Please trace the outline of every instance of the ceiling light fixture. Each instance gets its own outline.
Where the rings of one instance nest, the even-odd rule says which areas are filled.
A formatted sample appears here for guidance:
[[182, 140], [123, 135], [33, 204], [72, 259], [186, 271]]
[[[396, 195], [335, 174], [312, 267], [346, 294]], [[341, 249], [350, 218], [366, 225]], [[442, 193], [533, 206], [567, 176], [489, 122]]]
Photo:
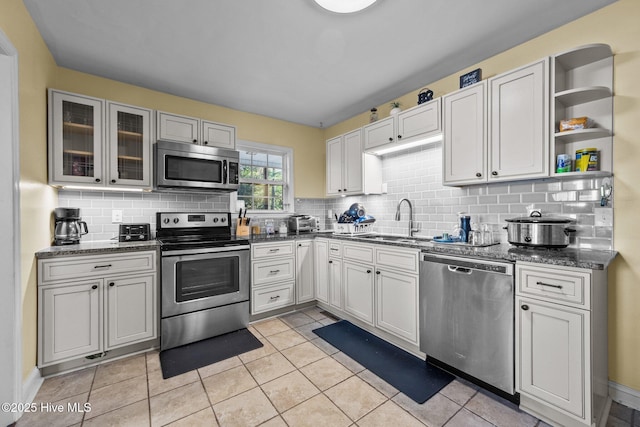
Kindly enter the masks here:
[[315, 0], [315, 2], [323, 8], [333, 12], [340, 13], [351, 13], [360, 11], [368, 7], [373, 4], [377, 0]]

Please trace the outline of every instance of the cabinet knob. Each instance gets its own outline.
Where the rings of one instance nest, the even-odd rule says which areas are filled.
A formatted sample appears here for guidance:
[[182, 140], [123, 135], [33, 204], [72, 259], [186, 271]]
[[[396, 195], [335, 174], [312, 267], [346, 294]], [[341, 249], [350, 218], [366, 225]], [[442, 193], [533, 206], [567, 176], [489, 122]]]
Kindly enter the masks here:
[[101, 182], [101, 179], [100, 178], [96, 178], [95, 181], [97, 183]]
[[208, 141], [204, 141], [203, 143], [204, 145], [208, 145]]
[[328, 263], [331, 264], [334, 262], [331, 260], [329, 260]]
[[301, 247], [302, 247], [302, 244], [299, 243], [298, 246]]
[[194, 144], [197, 143], [197, 139], [193, 139], [193, 141], [192, 141]]
[[493, 171], [490, 173], [494, 176], [497, 176], [498, 174], [498, 172], [497, 171]]
[[391, 137], [389, 137], [389, 142], [393, 142], [393, 138]]
[[93, 285], [92, 288], [93, 290], [94, 288], [94, 290], [98, 288], [98, 286], [97, 285]]
[[380, 271], [376, 271], [377, 276], [378, 275], [382, 273]]
[[347, 190], [348, 189], [344, 188], [343, 191], [346, 192]]
[[371, 273], [371, 270], [369, 269], [366, 270], [367, 273]]
[[116, 181], [117, 180], [113, 179], [112, 178], [111, 183], [116, 183]]
[[526, 310], [525, 311], [529, 310], [529, 306], [525, 304], [526, 305], [523, 305], [521, 306], [522, 310]]
[[400, 135], [398, 135], [397, 138], [400, 139], [403, 137]]
[[109, 285], [111, 287], [115, 286], [115, 283], [114, 282], [110, 282]]
[[339, 189], [338, 188], [338, 192], [341, 192], [343, 190]]
[[479, 173], [474, 174], [477, 175], [475, 176], [479, 178], [482, 177], [482, 174], [478, 172]]

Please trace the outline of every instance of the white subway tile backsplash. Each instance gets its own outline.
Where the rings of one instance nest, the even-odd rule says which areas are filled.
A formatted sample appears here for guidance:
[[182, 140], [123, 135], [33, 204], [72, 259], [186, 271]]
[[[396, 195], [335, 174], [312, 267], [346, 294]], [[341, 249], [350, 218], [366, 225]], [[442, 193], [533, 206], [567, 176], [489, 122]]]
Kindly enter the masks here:
[[[431, 236], [451, 231], [458, 223], [458, 212], [468, 212], [475, 223], [486, 223], [493, 229], [495, 239], [506, 243], [505, 219], [527, 215], [527, 207], [534, 206], [545, 214], [562, 215], [576, 219], [579, 235], [571, 239], [571, 247], [602, 249], [613, 249], [612, 227], [594, 227], [594, 208], [599, 205], [599, 188], [602, 178], [572, 179], [564, 181], [551, 179], [505, 183], [482, 184], [464, 187], [447, 187], [442, 185], [442, 146], [437, 145], [419, 148], [382, 157], [383, 182], [387, 183], [387, 194], [354, 196], [331, 199], [295, 198], [294, 211], [299, 214], [308, 214], [318, 217], [322, 228], [331, 228], [331, 219], [327, 218], [327, 210], [339, 216], [354, 203], [363, 203], [368, 214], [377, 219], [373, 230], [382, 233], [407, 234], [408, 207], [402, 205], [402, 221], [394, 221], [397, 203], [403, 198], [408, 198], [413, 203], [415, 219], [421, 227], [418, 235]], [[118, 234], [118, 224], [111, 224], [111, 210], [118, 209], [123, 210], [123, 222], [149, 223], [154, 231], [156, 211], [196, 211], [200, 210], [229, 211], [229, 196], [225, 194], [173, 193], [142, 193], [59, 190], [59, 206], [80, 207], [82, 217], [88, 222], [90, 233], [82, 240], [109, 240]], [[279, 222], [287, 215], [273, 217]]]

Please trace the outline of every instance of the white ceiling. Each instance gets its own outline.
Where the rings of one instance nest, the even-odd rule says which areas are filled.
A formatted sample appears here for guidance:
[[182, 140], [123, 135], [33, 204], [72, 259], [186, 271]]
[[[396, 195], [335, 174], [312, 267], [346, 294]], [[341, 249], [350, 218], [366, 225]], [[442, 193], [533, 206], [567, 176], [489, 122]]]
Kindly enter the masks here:
[[611, 3], [616, 0], [381, 0], [362, 12], [346, 16], [329, 12], [308, 0], [23, 0], [58, 65], [72, 69], [179, 96], [312, 126], [329, 126], [399, 97]]

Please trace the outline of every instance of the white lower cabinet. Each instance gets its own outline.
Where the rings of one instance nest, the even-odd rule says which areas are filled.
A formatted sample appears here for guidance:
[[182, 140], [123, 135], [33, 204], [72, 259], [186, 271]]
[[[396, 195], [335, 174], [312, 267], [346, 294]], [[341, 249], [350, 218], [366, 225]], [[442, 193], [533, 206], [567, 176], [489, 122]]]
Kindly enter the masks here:
[[296, 303], [299, 304], [304, 302], [313, 301], [315, 296], [314, 252], [313, 240], [301, 240], [296, 242], [296, 270], [295, 274], [296, 282]]
[[[157, 338], [158, 312], [156, 251], [141, 252], [42, 259], [38, 261], [38, 343], [38, 367], [44, 367], [104, 352], [109, 350], [147, 341]], [[81, 271], [88, 269], [86, 274], [66, 275], [62, 279], [47, 273], [64, 270]], [[142, 267], [135, 274], [130, 271], [127, 259], [145, 260]]]
[[296, 303], [296, 254], [293, 241], [276, 241], [278, 242], [256, 243], [251, 245], [251, 315], [266, 313], [272, 310], [292, 306]]
[[40, 323], [41, 333], [39, 334], [40, 352], [39, 367], [58, 361], [67, 360], [97, 353], [102, 350], [102, 280], [97, 279], [66, 285], [53, 285], [39, 290], [39, 304], [41, 308]]
[[112, 349], [136, 342], [152, 339], [155, 335], [156, 316], [154, 295], [156, 287], [155, 274], [121, 278], [110, 278], [106, 280], [105, 294], [107, 312], [106, 313], [106, 321], [108, 334], [106, 338], [106, 350]]
[[376, 326], [386, 331], [417, 345], [418, 341], [418, 276], [414, 274], [409, 274], [377, 269], [376, 274]]
[[418, 307], [419, 271], [418, 250], [378, 244], [366, 244], [322, 238], [316, 240], [316, 299], [320, 306], [340, 317], [354, 321], [371, 332], [411, 351], [418, 351]]
[[314, 241], [314, 273], [315, 295], [316, 300], [325, 303], [329, 303], [329, 272], [328, 268], [329, 258], [329, 240], [321, 238], [316, 238]]
[[369, 265], [345, 261], [343, 265], [344, 308], [345, 311], [369, 324], [373, 325], [374, 321], [374, 279], [373, 266]]
[[608, 394], [607, 327], [607, 270], [592, 270], [516, 262], [516, 388], [521, 397], [520, 408], [548, 422], [565, 426], [597, 426], [603, 414]]

